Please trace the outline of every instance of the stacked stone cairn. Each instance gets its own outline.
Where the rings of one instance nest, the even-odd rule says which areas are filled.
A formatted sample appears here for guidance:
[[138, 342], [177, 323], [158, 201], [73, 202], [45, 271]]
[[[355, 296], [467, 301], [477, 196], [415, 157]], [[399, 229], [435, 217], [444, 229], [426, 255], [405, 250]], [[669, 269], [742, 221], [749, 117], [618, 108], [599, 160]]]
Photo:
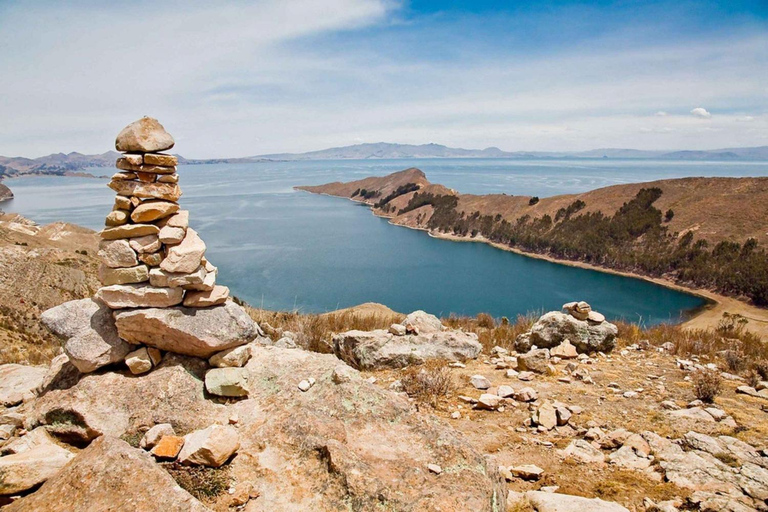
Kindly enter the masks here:
[[229, 299], [229, 288], [216, 284], [217, 270], [205, 257], [206, 245], [189, 225], [189, 212], [180, 209], [178, 201], [181, 196], [176, 170], [177, 158], [161, 152], [173, 148], [174, 140], [156, 119], [145, 117], [124, 128], [116, 138], [116, 148], [124, 154], [117, 161], [118, 171], [108, 185], [117, 192], [114, 208], [107, 216], [98, 255], [101, 261], [99, 276], [102, 286], [93, 298], [67, 302], [43, 313], [42, 320], [54, 333], [66, 339], [63, 352], [81, 373], [88, 373], [108, 365], [124, 361], [133, 374], [145, 373], [160, 364], [164, 351], [211, 360], [218, 366], [227, 366], [229, 350], [242, 357], [245, 347], [263, 333], [242, 307]]
[[116, 166], [120, 171], [113, 175], [109, 185], [117, 194], [113, 210], [106, 217], [106, 227], [101, 233], [99, 278], [104, 287], [99, 292], [99, 298], [113, 309], [132, 307], [170, 307], [182, 303], [187, 307], [208, 307], [224, 303], [229, 295], [228, 287], [215, 285], [217, 270], [205, 257], [206, 245], [194, 230], [189, 227], [189, 212], [180, 208], [178, 201], [182, 193], [178, 184], [179, 178], [176, 172], [177, 157], [159, 152], [173, 148], [174, 140], [156, 119], [145, 117], [123, 128], [116, 140], [116, 149], [124, 153], [117, 161]]

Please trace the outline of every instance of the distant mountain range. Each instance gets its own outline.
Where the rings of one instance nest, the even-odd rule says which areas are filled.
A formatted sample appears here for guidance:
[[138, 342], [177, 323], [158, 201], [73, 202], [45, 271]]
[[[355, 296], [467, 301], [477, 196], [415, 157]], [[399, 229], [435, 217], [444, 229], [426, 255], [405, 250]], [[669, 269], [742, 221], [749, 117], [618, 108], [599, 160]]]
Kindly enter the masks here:
[[519, 159], [542, 158], [606, 158], [690, 160], [768, 160], [768, 146], [748, 148], [733, 148], [699, 151], [655, 151], [613, 148], [605, 148], [579, 152], [535, 152], [527, 151], [507, 152], [495, 147], [483, 149], [473, 149], [453, 148], [437, 144], [414, 145], [385, 143], [360, 144], [303, 153], [286, 153], [261, 155], [251, 158], [262, 160], [322, 160], [345, 159], [391, 159], [414, 158], [512, 158]]
[[[470, 158], [550, 159], [571, 158], [653, 159], [700, 161], [768, 161], [768, 146], [745, 148], [730, 148], [700, 151], [655, 151], [613, 148], [607, 148], [578, 152], [507, 152], [495, 147], [480, 149], [453, 148], [433, 143], [420, 145], [385, 143], [360, 144], [302, 153], [288, 153], [270, 154], [241, 158], [201, 159], [186, 159], [178, 154], [179, 164], [244, 163], [263, 161], [336, 160], [359, 159], [387, 159]], [[83, 171], [93, 168], [112, 168], [119, 155], [115, 150], [96, 155], [85, 155], [77, 152], [53, 154], [39, 158], [9, 157], [0, 156], [0, 178], [33, 174], [50, 175], [82, 175]]]

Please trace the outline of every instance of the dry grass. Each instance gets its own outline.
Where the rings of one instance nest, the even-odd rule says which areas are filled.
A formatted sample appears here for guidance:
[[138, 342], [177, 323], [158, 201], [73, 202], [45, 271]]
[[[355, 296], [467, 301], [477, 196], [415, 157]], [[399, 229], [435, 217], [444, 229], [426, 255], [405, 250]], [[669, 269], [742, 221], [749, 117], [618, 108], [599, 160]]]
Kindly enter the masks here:
[[247, 307], [248, 314], [262, 326], [270, 337], [276, 339], [287, 331], [294, 333], [297, 344], [305, 349], [322, 353], [331, 353], [333, 349], [332, 338], [334, 334], [351, 330], [359, 330], [368, 331], [378, 329], [386, 329], [394, 323], [403, 321], [404, 315], [375, 311], [358, 312], [353, 309], [336, 313], [316, 314], [304, 314], [297, 312], [290, 312], [272, 311]]
[[701, 356], [714, 360], [719, 359], [723, 361], [725, 368], [733, 364], [741, 365], [743, 361], [745, 367], [747, 361], [760, 361], [768, 359], [768, 343], [764, 342], [760, 337], [745, 329], [723, 330], [684, 330], [680, 326], [664, 324], [645, 329], [641, 328], [635, 324], [623, 322], [616, 322], [619, 328], [618, 338], [625, 345], [636, 343], [642, 340], [647, 340], [651, 345], [660, 346], [669, 342], [673, 345], [672, 353], [680, 357]]
[[451, 328], [475, 333], [483, 346], [484, 351], [489, 352], [495, 345], [510, 350], [514, 348], [515, 339], [530, 328], [540, 315], [532, 313], [518, 316], [514, 324], [504, 317], [499, 322], [489, 315], [482, 313], [474, 317], [452, 315], [447, 318], [442, 319], [443, 324]]
[[180, 486], [196, 498], [206, 503], [213, 503], [217, 497], [225, 493], [228, 489], [232, 481], [229, 466], [225, 466], [218, 468], [212, 468], [201, 466], [184, 466], [177, 462], [161, 464]]
[[435, 360], [427, 362], [423, 365], [416, 367], [409, 367], [403, 370], [400, 378], [404, 391], [411, 397], [436, 407], [440, 400], [450, 394], [456, 389], [456, 385], [453, 379], [451, 371], [444, 361]]

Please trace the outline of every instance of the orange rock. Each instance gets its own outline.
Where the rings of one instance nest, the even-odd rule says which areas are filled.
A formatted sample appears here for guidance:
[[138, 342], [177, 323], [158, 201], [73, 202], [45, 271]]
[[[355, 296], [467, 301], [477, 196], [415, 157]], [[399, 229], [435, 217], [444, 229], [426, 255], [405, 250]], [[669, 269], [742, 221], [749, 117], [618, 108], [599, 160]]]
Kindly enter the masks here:
[[184, 438], [171, 435], [166, 435], [155, 445], [151, 451], [152, 455], [159, 459], [172, 460], [176, 458], [184, 445]]

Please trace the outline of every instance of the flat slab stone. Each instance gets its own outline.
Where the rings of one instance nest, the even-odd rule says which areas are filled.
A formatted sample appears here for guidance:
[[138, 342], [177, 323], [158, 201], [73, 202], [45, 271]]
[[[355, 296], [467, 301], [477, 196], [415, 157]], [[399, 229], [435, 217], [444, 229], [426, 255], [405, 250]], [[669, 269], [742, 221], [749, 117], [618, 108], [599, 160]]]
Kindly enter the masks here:
[[200, 265], [194, 272], [188, 273], [175, 273], [162, 270], [162, 268], [153, 268], [149, 273], [149, 281], [152, 286], [177, 288], [186, 287], [190, 285], [199, 285], [203, 284], [207, 273], [204, 266]]
[[181, 190], [178, 184], [162, 183], [148, 183], [137, 181], [113, 180], [107, 185], [120, 195], [137, 197], [144, 199], [161, 199], [174, 202], [178, 201], [182, 194]]
[[142, 264], [133, 267], [121, 268], [112, 268], [106, 265], [99, 266], [99, 279], [102, 284], [106, 286], [121, 284], [143, 283], [149, 280], [149, 270], [147, 266]]
[[128, 224], [120, 226], [106, 228], [99, 233], [102, 239], [107, 240], [126, 239], [145, 236], [148, 235], [157, 235], [161, 229], [157, 226], [150, 224]]
[[136, 266], [138, 263], [137, 256], [127, 240], [102, 240], [99, 245], [98, 258], [106, 265], [112, 268], [124, 268]]
[[74, 301], [70, 301], [45, 311], [41, 317], [42, 323], [57, 335], [67, 339], [63, 349], [72, 363], [80, 372], [85, 373], [91, 372], [103, 366], [123, 360], [132, 347], [118, 337], [111, 309], [101, 302], [90, 298]]
[[194, 230], [190, 228], [186, 230], [186, 234], [181, 243], [169, 249], [165, 258], [159, 267], [166, 272], [186, 273], [190, 273], [195, 271], [200, 265], [206, 250], [206, 245]]
[[178, 160], [176, 156], [165, 154], [152, 153], [148, 153], [143, 156], [143, 164], [171, 167], [176, 166], [178, 162]]
[[132, 308], [142, 307], [147, 308], [165, 308], [174, 306], [180, 304], [183, 299], [183, 290], [179, 288], [158, 288], [145, 284], [130, 284], [128, 285], [115, 285], [103, 287], [96, 293], [96, 298], [102, 301], [109, 307], [113, 309]]
[[[248, 343], [258, 336], [259, 330], [257, 325], [240, 306], [232, 302], [228, 302], [222, 305], [202, 309], [178, 307], [170, 308], [154, 308], [116, 312], [116, 324], [120, 337], [131, 343], [148, 345], [163, 350], [181, 354], [207, 358], [220, 351]], [[172, 289], [181, 293], [182, 289]]]
[[17, 364], [5, 364], [0, 366], [0, 404], [9, 407], [21, 403], [24, 397], [37, 392], [42, 383], [47, 371], [47, 367], [28, 366]]
[[168, 150], [174, 146], [175, 142], [173, 138], [155, 118], [146, 116], [128, 125], [120, 131], [116, 138], [115, 145], [117, 151], [135, 153], [151, 153]]
[[179, 210], [179, 205], [173, 202], [158, 200], [148, 200], [150, 201], [145, 201], [133, 210], [130, 215], [131, 220], [136, 223], [153, 222], [153, 221], [167, 217], [175, 213]]
[[182, 304], [187, 307], [208, 307], [223, 304], [229, 296], [229, 288], [225, 286], [216, 285], [211, 291], [188, 291]]

